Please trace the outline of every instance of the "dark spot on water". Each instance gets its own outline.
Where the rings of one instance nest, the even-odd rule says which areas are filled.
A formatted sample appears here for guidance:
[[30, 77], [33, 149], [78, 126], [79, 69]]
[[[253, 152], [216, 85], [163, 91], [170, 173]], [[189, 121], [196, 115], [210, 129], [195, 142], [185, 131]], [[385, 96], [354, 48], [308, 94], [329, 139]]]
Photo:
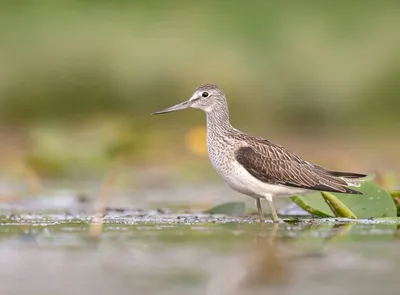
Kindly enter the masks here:
[[171, 210], [164, 208], [158, 208], [157, 211], [157, 213], [162, 214], [167, 214], [171, 213]]
[[78, 194], [77, 197], [77, 201], [80, 203], [86, 203], [90, 201], [90, 199], [87, 195], [83, 194]]

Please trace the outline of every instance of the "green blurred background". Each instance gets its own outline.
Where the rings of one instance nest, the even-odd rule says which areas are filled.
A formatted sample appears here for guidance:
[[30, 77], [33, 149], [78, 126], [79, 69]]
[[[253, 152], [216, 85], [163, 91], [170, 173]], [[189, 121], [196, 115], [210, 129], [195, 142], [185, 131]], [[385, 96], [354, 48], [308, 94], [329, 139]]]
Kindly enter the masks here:
[[400, 69], [400, 1], [180, 1], [174, 0], [120, 1], [56, 1], [2, 0], [0, 6], [0, 152], [1, 176], [4, 180], [24, 177], [31, 179], [101, 180], [116, 162], [123, 164], [125, 183], [137, 187], [174, 185], [180, 182], [219, 181], [207, 158], [204, 139], [204, 114], [195, 110], [154, 117], [150, 113], [189, 98], [196, 87], [206, 83], [218, 84], [226, 93], [230, 105], [232, 125], [243, 131], [268, 138], [289, 148], [309, 160], [330, 168], [372, 173], [395, 171], [400, 163], [399, 151]]

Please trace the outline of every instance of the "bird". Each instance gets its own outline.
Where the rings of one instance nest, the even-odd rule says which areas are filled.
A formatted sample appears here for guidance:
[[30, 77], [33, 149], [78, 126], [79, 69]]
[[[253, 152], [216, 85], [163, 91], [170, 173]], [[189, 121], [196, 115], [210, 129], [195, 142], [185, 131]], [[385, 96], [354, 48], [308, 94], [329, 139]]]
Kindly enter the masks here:
[[197, 88], [188, 100], [156, 112], [151, 115], [158, 115], [192, 108], [202, 110], [206, 115], [206, 141], [208, 154], [211, 162], [216, 171], [229, 187], [240, 193], [254, 198], [257, 208], [260, 222], [265, 222], [264, 216], [261, 204], [261, 199], [267, 199], [274, 223], [279, 223], [279, 218], [272, 199], [279, 197], [288, 197], [296, 195], [305, 195], [315, 191], [320, 191], [363, 195], [360, 191], [353, 189], [348, 186], [359, 187], [366, 174], [330, 170], [304, 160], [293, 152], [280, 145], [260, 137], [249, 135], [236, 129], [231, 125], [227, 100], [223, 91], [216, 84], [206, 84]]

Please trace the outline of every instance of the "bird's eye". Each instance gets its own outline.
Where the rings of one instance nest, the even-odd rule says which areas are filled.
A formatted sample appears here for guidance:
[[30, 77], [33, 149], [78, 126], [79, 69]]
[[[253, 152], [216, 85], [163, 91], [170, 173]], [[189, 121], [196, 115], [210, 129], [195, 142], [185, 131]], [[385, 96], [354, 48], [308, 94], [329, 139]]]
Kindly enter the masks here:
[[207, 92], [203, 92], [202, 94], [202, 98], [203, 97], [205, 98], [209, 96], [209, 93]]

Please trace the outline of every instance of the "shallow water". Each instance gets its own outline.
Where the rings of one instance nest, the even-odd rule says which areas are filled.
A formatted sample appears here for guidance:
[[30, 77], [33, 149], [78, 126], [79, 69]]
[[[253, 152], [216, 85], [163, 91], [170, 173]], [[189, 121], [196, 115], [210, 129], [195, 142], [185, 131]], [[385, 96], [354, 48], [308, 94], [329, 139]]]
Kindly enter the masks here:
[[211, 216], [206, 223], [200, 217], [190, 224], [184, 221], [177, 223], [167, 222], [145, 223], [122, 217], [108, 220], [103, 233], [97, 240], [89, 238], [88, 218], [74, 219], [59, 215], [25, 217], [23, 222], [3, 218], [0, 230], [0, 294], [110, 294], [269, 294], [305, 294], [316, 292], [327, 294], [397, 294], [400, 265], [400, 256], [395, 224], [350, 224], [334, 225], [332, 220], [313, 225], [312, 220], [305, 220], [297, 224], [280, 223], [274, 235], [274, 225], [268, 223], [261, 225], [246, 219], [239, 223], [234, 220], [220, 217], [213, 222]]
[[[103, 232], [98, 238], [92, 239], [89, 234], [91, 215], [64, 198], [62, 204], [54, 203], [46, 207], [44, 198], [0, 206], [0, 294], [223, 294], [398, 294], [398, 275], [400, 268], [399, 240], [396, 222], [366, 220], [353, 224], [345, 220], [323, 219], [318, 220], [303, 218], [296, 222], [290, 221], [275, 226], [271, 223], [259, 224], [253, 216], [239, 217], [216, 216], [163, 210], [134, 209], [130, 210], [110, 210], [105, 217]], [[68, 207], [68, 212], [59, 213]], [[47, 212], [40, 212], [39, 207]]]

